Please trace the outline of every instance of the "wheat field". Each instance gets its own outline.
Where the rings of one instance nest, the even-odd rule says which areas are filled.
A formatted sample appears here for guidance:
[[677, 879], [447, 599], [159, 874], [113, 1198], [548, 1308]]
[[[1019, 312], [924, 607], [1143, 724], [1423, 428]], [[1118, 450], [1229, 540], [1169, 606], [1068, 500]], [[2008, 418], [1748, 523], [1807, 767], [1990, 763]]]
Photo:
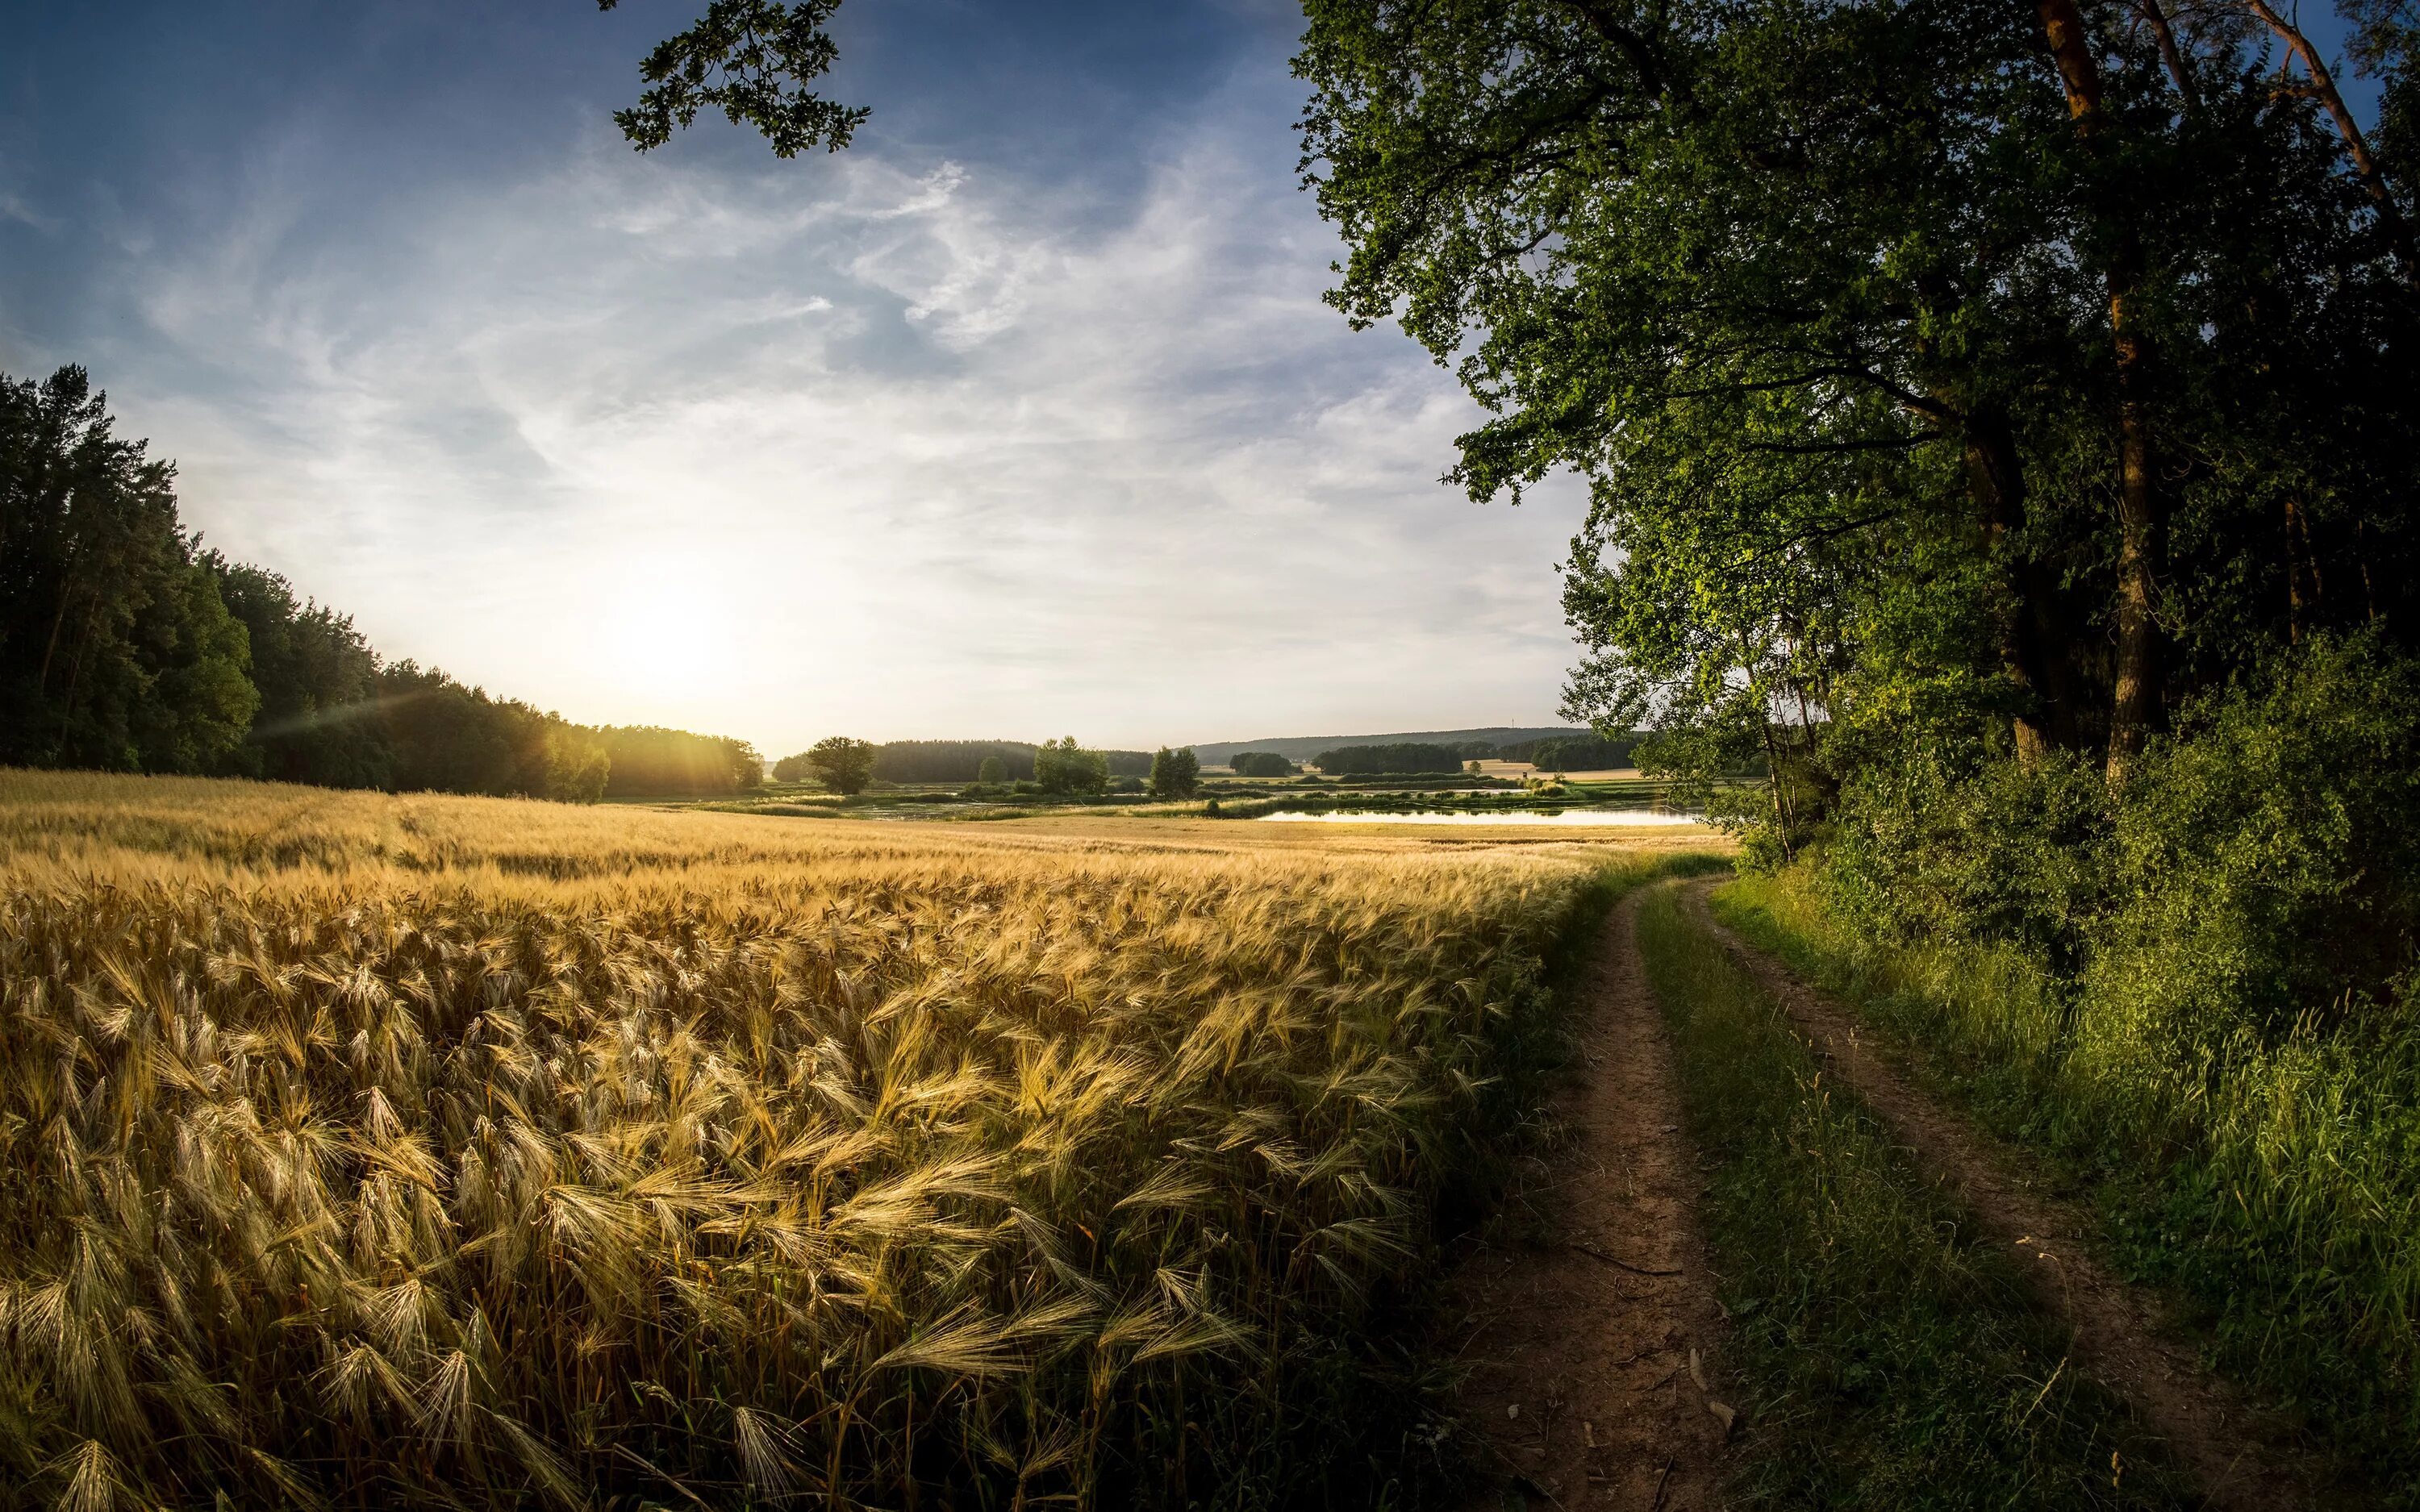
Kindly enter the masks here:
[[8, 1507], [1255, 1504], [1357, 1496], [1372, 1382], [1401, 1363], [1387, 1330], [1431, 1273], [1439, 1204], [1484, 1187], [1553, 1038], [1544, 964], [1619, 847], [1304, 840], [1247, 825], [1078, 829], [860, 825], [14, 771], [0, 778], [0, 1497]]

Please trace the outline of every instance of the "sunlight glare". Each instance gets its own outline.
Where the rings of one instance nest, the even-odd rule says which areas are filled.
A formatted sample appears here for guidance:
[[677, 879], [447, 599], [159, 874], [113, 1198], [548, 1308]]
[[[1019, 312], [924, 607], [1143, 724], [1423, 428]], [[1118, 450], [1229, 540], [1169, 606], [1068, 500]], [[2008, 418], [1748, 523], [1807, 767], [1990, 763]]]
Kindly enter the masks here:
[[735, 583], [725, 580], [728, 574], [702, 562], [669, 556], [626, 563], [605, 576], [606, 590], [599, 604], [601, 630], [597, 640], [607, 680], [628, 691], [661, 698], [730, 689], [737, 682], [746, 640], [732, 605]]

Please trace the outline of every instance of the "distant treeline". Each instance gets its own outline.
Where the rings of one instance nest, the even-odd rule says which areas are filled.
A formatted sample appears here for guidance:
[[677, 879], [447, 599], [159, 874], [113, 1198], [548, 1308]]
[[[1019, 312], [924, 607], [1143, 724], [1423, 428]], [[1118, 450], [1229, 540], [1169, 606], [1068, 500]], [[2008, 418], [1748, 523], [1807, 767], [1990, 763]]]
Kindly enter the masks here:
[[203, 549], [178, 520], [171, 464], [145, 456], [146, 442], [121, 440], [83, 369], [66, 366], [41, 384], [0, 377], [0, 764], [259, 778], [335, 787], [424, 790], [594, 801], [604, 795], [725, 793], [757, 780], [758, 757], [745, 742], [668, 730], [592, 728], [463, 684], [436, 670], [382, 659], [343, 613], [301, 598], [282, 577]]
[[985, 758], [996, 756], [1001, 761], [1006, 780], [1032, 780], [1034, 771], [1035, 743], [994, 740], [912, 740], [882, 743], [876, 748], [873, 774], [877, 780], [898, 784], [964, 783], [978, 780]]
[[[1559, 771], [1591, 771], [1630, 765], [1637, 735], [1610, 737], [1562, 734], [1499, 745], [1479, 740], [1452, 743], [1405, 742], [1346, 746], [1322, 752], [1310, 762], [1326, 775], [1417, 774], [1455, 771], [1470, 760], [1497, 759], [1531, 763], [1544, 769]], [[1239, 762], [1263, 756], [1257, 752], [1242, 752], [1234, 759]]]
[[1527, 760], [1542, 770], [1572, 772], [1598, 771], [1631, 766], [1637, 735], [1611, 737], [1570, 737], [1535, 742], [1520, 756], [1505, 750], [1503, 760]]
[[1298, 764], [1310, 764], [1319, 752], [1355, 746], [1421, 744], [1449, 746], [1463, 753], [1466, 760], [1485, 756], [1518, 746], [1525, 749], [1544, 738], [1585, 737], [1591, 732], [1581, 727], [1559, 726], [1551, 727], [1477, 727], [1445, 731], [1400, 731], [1259, 738], [1248, 740], [1196, 743], [1194, 748], [1204, 765], [1231, 765], [1235, 755], [1246, 752], [1270, 752]]
[[[882, 743], [876, 748], [873, 771], [876, 780], [901, 785], [970, 783], [982, 779], [984, 760], [995, 756], [1001, 762], [1003, 781], [1034, 780], [1036, 744], [1004, 740], [906, 740]], [[1098, 753], [1107, 758], [1109, 777], [1145, 777], [1151, 775], [1152, 752], [1111, 750]], [[803, 764], [791, 769], [803, 772]]]
[[1455, 747], [1422, 743], [1402, 743], [1384, 745], [1349, 746], [1321, 752], [1311, 763], [1326, 775], [1409, 774], [1460, 771], [1465, 759]]
[[736, 738], [701, 735], [686, 731], [649, 726], [608, 727], [597, 732], [612, 763], [605, 791], [608, 796], [708, 795], [755, 787], [762, 781], [762, 758], [750, 743]]

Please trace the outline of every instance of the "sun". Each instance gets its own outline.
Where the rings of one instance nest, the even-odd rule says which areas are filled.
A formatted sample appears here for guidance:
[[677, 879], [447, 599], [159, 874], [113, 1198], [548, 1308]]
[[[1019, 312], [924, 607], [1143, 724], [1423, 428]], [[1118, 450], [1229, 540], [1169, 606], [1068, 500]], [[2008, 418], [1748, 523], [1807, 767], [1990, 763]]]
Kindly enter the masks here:
[[736, 683], [749, 645], [729, 577], [693, 562], [669, 557], [655, 563], [633, 563], [612, 574], [597, 608], [596, 646], [606, 661], [607, 677], [628, 689], [661, 696], [725, 690]]

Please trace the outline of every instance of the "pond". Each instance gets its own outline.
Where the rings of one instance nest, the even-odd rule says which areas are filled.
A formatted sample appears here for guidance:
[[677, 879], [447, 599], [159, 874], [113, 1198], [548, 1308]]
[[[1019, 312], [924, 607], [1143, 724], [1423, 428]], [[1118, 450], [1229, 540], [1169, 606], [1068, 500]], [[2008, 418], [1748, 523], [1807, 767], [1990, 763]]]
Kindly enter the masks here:
[[1375, 824], [1462, 825], [1495, 826], [1691, 826], [1702, 823], [1697, 816], [1636, 810], [1596, 810], [1572, 809], [1558, 812], [1514, 811], [1501, 812], [1445, 811], [1383, 812], [1364, 811], [1278, 812], [1261, 816], [1262, 822], [1308, 822]]

